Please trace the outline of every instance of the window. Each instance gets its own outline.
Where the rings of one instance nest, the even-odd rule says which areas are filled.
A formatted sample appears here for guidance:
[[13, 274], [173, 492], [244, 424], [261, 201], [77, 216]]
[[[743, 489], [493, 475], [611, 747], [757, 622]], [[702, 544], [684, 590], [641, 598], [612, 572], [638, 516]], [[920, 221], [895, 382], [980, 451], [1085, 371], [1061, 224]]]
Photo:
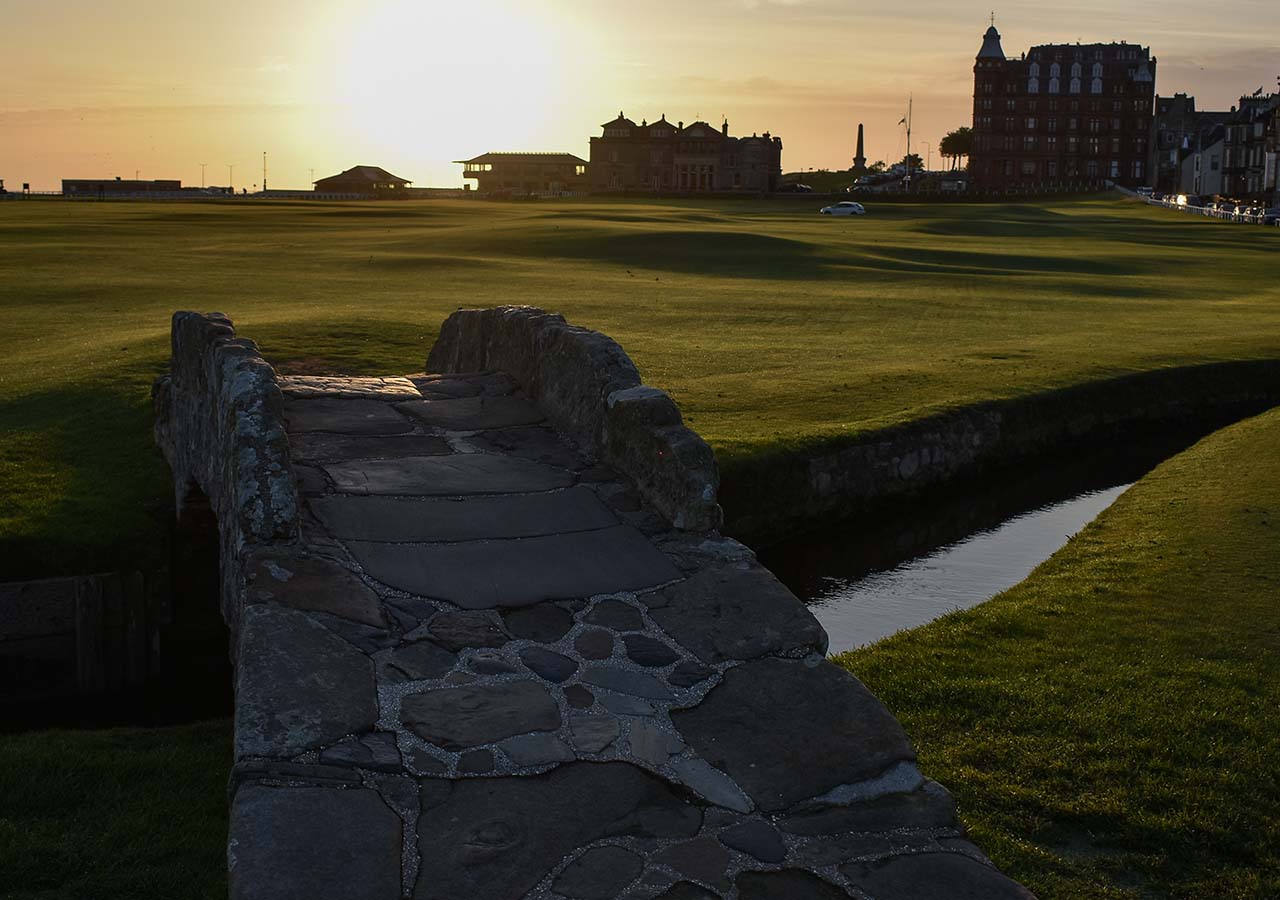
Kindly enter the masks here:
[[1113, 131], [1119, 131], [1121, 128], [1121, 119], [1117, 117], [1111, 120], [1111, 127]]
[[1056, 136], [1049, 136], [1046, 140], [1046, 149], [1051, 152], [1056, 153], [1058, 149], [1058, 140]]
[[1037, 121], [1035, 117], [1027, 117], [1025, 120], [1025, 127], [1027, 131], [1032, 131], [1036, 130], [1037, 125]]
[[1053, 94], [1058, 94], [1060, 91], [1060, 82], [1058, 78], [1054, 77], [1049, 79], [1048, 86], [1048, 93]]
[[1081, 64], [1078, 62], [1074, 62], [1071, 67], [1070, 74], [1072, 79], [1077, 79], [1081, 77], [1083, 73]]
[[1028, 160], [1021, 163], [1021, 174], [1024, 176], [1036, 176], [1037, 166], [1035, 161]]
[[1120, 177], [1120, 162], [1117, 160], [1111, 160], [1109, 168], [1109, 178], [1116, 178]]
[[1037, 149], [1037, 138], [1033, 135], [1026, 135], [1023, 139], [1023, 152], [1035, 152]]
[[1069, 86], [1069, 93], [1074, 94], [1079, 94], [1081, 90], [1081, 79], [1073, 77], [1070, 81]]
[[1051, 112], [1057, 112], [1059, 107], [1057, 99], [1050, 99], [1048, 102], [1048, 110]]
[[994, 87], [992, 83], [988, 82], [982, 85], [982, 92], [985, 94], [992, 94], [994, 91]]
[[1028, 73], [1030, 78], [1037, 78], [1041, 75], [1040, 66], [1038, 62], [1031, 62]]
[[1111, 140], [1111, 151], [1114, 155], [1120, 153], [1121, 145], [1121, 140], [1119, 136], [1114, 136]]
[[1091, 83], [1091, 93], [1096, 94], [1101, 94], [1103, 89], [1102, 80], [1101, 78], [1094, 78]]
[[1079, 138], [1073, 135], [1068, 137], [1067, 142], [1067, 147], [1068, 153], [1073, 154], [1077, 153], [1079, 149]]
[[1039, 78], [1029, 78], [1027, 85], [1027, 90], [1028, 94], [1039, 94]]
[[1089, 132], [1092, 134], [1096, 134], [1100, 132], [1100, 120], [1096, 118], [1090, 118], [1088, 123], [1089, 127]]
[[1113, 112], [1121, 112], [1123, 108], [1123, 101], [1117, 100], [1113, 102]]
[[1078, 161], [1071, 159], [1066, 161], [1065, 166], [1065, 174], [1070, 177], [1075, 177], [1079, 175], [1079, 166]]
[[1059, 78], [1061, 74], [1061, 68], [1059, 63], [1055, 62], [1051, 64], [1049, 71], [1049, 76], [1055, 79]]
[[1135, 179], [1141, 179], [1143, 176], [1143, 163], [1139, 160], [1132, 161], [1131, 173], [1131, 177]]
[[1016, 100], [1010, 99], [1006, 101], [1006, 111], [1016, 111]]
[[1052, 133], [1058, 131], [1058, 119], [1055, 117], [1050, 117], [1047, 121], [1047, 130]]
[[988, 111], [992, 109], [992, 100], [988, 98], [981, 99], [980, 108], [983, 110], [988, 110]]
[[1097, 178], [1099, 174], [1099, 164], [1097, 160], [1089, 159], [1086, 165], [1086, 173], [1088, 178]]
[[1016, 131], [1016, 120], [1012, 117], [1006, 117], [1004, 130], [1010, 133]]
[[1100, 151], [1100, 139], [1096, 137], [1089, 138], [1088, 151], [1091, 156], [1097, 156]]
[[1103, 66], [1101, 62], [1095, 62], [1092, 68], [1091, 75], [1095, 78], [1101, 78], [1103, 75]]
[[1056, 160], [1049, 160], [1046, 165], [1046, 175], [1049, 177], [1056, 177], [1058, 173], [1058, 165]]

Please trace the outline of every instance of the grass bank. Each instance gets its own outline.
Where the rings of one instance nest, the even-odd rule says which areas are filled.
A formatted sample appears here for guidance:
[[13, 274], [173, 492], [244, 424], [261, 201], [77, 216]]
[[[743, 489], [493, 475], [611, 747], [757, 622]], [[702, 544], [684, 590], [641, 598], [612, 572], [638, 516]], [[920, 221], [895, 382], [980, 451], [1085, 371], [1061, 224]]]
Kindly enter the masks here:
[[648, 382], [670, 390], [694, 427], [711, 442], [727, 472], [762, 455], [810, 448], [959, 407], [1160, 368], [1226, 360], [1280, 358], [1280, 287], [1272, 270], [1280, 233], [1179, 216], [1116, 200], [1073, 200], [1038, 204], [883, 205], [861, 220], [829, 219], [804, 203], [606, 201], [508, 204], [470, 202], [205, 204], [0, 203], [0, 308], [4, 351], [0, 361], [0, 579], [154, 564], [162, 554], [170, 487], [150, 440], [149, 381], [166, 366], [169, 315], [176, 308], [221, 309], [277, 363], [301, 361], [358, 374], [419, 369], [443, 317], [459, 306], [531, 302], [615, 336], [638, 362]]
[[165, 900], [219, 900], [226, 897], [225, 848], [227, 821], [226, 787], [231, 763], [230, 722], [218, 721], [182, 727], [96, 731], [52, 731], [0, 736], [0, 896], [7, 900]]
[[952, 789], [976, 841], [1009, 873], [1052, 900], [1132, 898], [1267, 898], [1280, 896], [1280, 797], [1275, 736], [1280, 730], [1280, 564], [1280, 409], [1219, 431], [1154, 470], [1023, 583], [987, 603], [839, 658], [897, 714], [916, 744], [924, 771]]

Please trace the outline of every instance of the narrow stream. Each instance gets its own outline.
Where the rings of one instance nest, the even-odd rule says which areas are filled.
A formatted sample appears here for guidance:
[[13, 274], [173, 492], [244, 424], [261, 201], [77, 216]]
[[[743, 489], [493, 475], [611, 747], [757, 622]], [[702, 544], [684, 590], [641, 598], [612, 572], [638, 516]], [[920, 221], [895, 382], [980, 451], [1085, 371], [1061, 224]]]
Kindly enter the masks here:
[[1190, 445], [1196, 435], [1162, 435], [1103, 451], [1001, 473], [998, 478], [962, 484], [926, 503], [907, 503], [760, 550], [760, 559], [809, 606], [829, 634], [831, 655], [860, 647], [902, 630], [917, 627], [953, 610], [970, 608], [1021, 582], [1151, 468]]

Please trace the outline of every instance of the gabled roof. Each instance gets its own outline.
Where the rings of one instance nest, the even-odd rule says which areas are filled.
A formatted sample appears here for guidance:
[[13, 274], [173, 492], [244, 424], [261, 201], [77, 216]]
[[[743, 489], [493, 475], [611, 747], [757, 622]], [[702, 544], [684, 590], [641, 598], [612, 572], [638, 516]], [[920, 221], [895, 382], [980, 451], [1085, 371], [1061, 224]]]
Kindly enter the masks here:
[[489, 152], [468, 160], [456, 160], [452, 162], [463, 164], [483, 164], [504, 161], [518, 160], [539, 163], [559, 163], [581, 165], [586, 165], [587, 161], [569, 153], [557, 152]]
[[699, 120], [689, 124], [679, 131], [679, 136], [690, 136], [695, 129], [700, 129], [704, 132], [703, 137], [711, 136], [718, 138], [723, 136], [720, 129], [712, 126], [707, 122]]
[[620, 110], [618, 117], [610, 122], [601, 125], [602, 128], [618, 127], [635, 127], [636, 123], [628, 118]]
[[316, 184], [337, 179], [345, 181], [363, 181], [371, 184], [375, 184], [392, 182], [407, 185], [413, 182], [398, 177], [377, 166], [361, 166], [355, 166], [336, 175], [320, 179], [312, 184]]

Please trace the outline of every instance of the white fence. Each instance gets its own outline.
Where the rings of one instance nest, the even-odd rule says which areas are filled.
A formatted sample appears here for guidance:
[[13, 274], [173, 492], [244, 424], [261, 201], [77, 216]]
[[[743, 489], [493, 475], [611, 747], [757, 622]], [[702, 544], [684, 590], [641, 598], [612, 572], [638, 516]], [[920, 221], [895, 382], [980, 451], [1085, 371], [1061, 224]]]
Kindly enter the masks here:
[[1245, 206], [1236, 204], [1213, 202], [1202, 204], [1188, 203], [1185, 195], [1157, 199], [1138, 196], [1149, 205], [1158, 206], [1188, 213], [1240, 224], [1262, 225], [1270, 227], [1280, 226], [1280, 217], [1260, 206]]

